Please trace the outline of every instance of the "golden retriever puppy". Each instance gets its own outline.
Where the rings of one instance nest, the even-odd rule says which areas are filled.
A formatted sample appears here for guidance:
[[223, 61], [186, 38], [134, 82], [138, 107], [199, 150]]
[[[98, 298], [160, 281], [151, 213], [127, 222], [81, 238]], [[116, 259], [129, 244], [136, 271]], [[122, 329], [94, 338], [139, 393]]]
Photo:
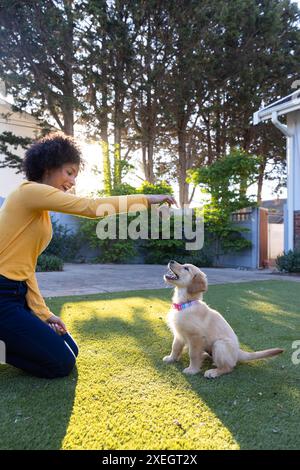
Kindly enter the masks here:
[[282, 353], [282, 349], [277, 348], [254, 352], [247, 352], [240, 349], [238, 338], [231, 327], [219, 312], [210, 308], [206, 303], [202, 301], [203, 293], [207, 291], [207, 279], [205, 274], [196, 266], [189, 264], [182, 265], [173, 260], [168, 263], [169, 272], [164, 275], [164, 280], [175, 288], [172, 307], [168, 315], [168, 324], [174, 336], [171, 354], [162, 360], [168, 364], [179, 360], [184, 347], [188, 346], [190, 361], [189, 367], [182, 371], [186, 374], [197, 374], [200, 370], [204, 356], [210, 355], [216, 368], [208, 370], [203, 375], [207, 378], [215, 378], [231, 372], [239, 361], [249, 361], [276, 355]]

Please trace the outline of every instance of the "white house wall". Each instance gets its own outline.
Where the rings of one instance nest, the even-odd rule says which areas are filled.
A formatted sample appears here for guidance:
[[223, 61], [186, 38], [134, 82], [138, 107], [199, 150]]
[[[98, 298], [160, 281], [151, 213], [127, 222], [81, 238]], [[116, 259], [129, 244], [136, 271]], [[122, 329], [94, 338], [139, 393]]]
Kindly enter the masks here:
[[[4, 132], [11, 132], [16, 135], [22, 137], [36, 138], [37, 134], [39, 133], [38, 120], [29, 114], [25, 113], [13, 112], [10, 104], [6, 101], [0, 98], [0, 135]], [[23, 174], [17, 174], [15, 170], [11, 168], [0, 168], [0, 196], [5, 197], [23, 181]], [[12, 148], [12, 152], [21, 157], [24, 155], [24, 150], [20, 148], [16, 150]], [[0, 155], [0, 161], [4, 161], [4, 155]]]
[[293, 191], [294, 207], [294, 211], [300, 210], [300, 185], [299, 181], [300, 177], [300, 110], [295, 112], [291, 113], [287, 116], [288, 127], [293, 130], [293, 134], [291, 146], [292, 146], [293, 170]]
[[273, 260], [276, 259], [278, 255], [281, 255], [284, 251], [284, 225], [282, 224], [268, 224], [268, 258]]

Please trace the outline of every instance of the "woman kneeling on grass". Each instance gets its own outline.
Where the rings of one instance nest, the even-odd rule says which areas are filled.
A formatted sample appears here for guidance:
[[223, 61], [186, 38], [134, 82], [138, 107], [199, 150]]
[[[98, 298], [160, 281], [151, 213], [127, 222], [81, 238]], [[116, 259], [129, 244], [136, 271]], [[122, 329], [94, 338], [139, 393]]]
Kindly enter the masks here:
[[102, 204], [110, 204], [118, 214], [119, 210], [128, 212], [131, 204], [143, 204], [147, 209], [151, 204], [164, 203], [172, 204], [176, 202], [170, 195], [131, 195], [121, 199], [117, 196], [96, 199], [80, 197], [67, 193], [75, 184], [75, 180], [82, 165], [81, 153], [74, 139], [60, 133], [47, 136], [33, 144], [26, 153], [23, 164], [27, 180], [8, 196], [0, 211], [0, 340], [5, 343], [6, 353], [6, 362], [37, 377], [52, 378], [67, 376], [75, 365], [78, 348], [61, 319], [52, 313], [46, 305], [39, 290], [35, 274], [35, 270], [38, 257], [48, 245], [52, 236], [51, 221], [48, 210], [92, 218], [96, 218], [99, 213], [97, 209]]

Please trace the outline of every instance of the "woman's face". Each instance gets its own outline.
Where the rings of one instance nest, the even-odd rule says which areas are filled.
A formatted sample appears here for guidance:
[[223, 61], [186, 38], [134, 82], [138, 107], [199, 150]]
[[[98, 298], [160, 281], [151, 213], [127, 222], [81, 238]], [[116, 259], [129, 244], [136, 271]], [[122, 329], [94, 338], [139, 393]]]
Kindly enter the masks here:
[[43, 184], [47, 184], [65, 192], [71, 189], [75, 185], [77, 176], [79, 171], [79, 165], [72, 163], [65, 163], [60, 168], [51, 170], [47, 170], [42, 181]]

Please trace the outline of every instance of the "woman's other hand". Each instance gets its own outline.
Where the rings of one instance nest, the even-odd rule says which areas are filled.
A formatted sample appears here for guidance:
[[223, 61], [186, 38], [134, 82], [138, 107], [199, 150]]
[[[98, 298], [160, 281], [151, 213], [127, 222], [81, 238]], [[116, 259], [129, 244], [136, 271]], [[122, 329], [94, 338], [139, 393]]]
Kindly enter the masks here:
[[63, 321], [57, 316], [53, 314], [52, 316], [47, 319], [47, 322], [52, 329], [58, 334], [63, 334], [67, 333], [67, 330], [65, 325]]
[[174, 197], [170, 195], [146, 195], [149, 205], [156, 204], [161, 204], [166, 203], [170, 206], [172, 205], [176, 205], [178, 208], [178, 205]]

